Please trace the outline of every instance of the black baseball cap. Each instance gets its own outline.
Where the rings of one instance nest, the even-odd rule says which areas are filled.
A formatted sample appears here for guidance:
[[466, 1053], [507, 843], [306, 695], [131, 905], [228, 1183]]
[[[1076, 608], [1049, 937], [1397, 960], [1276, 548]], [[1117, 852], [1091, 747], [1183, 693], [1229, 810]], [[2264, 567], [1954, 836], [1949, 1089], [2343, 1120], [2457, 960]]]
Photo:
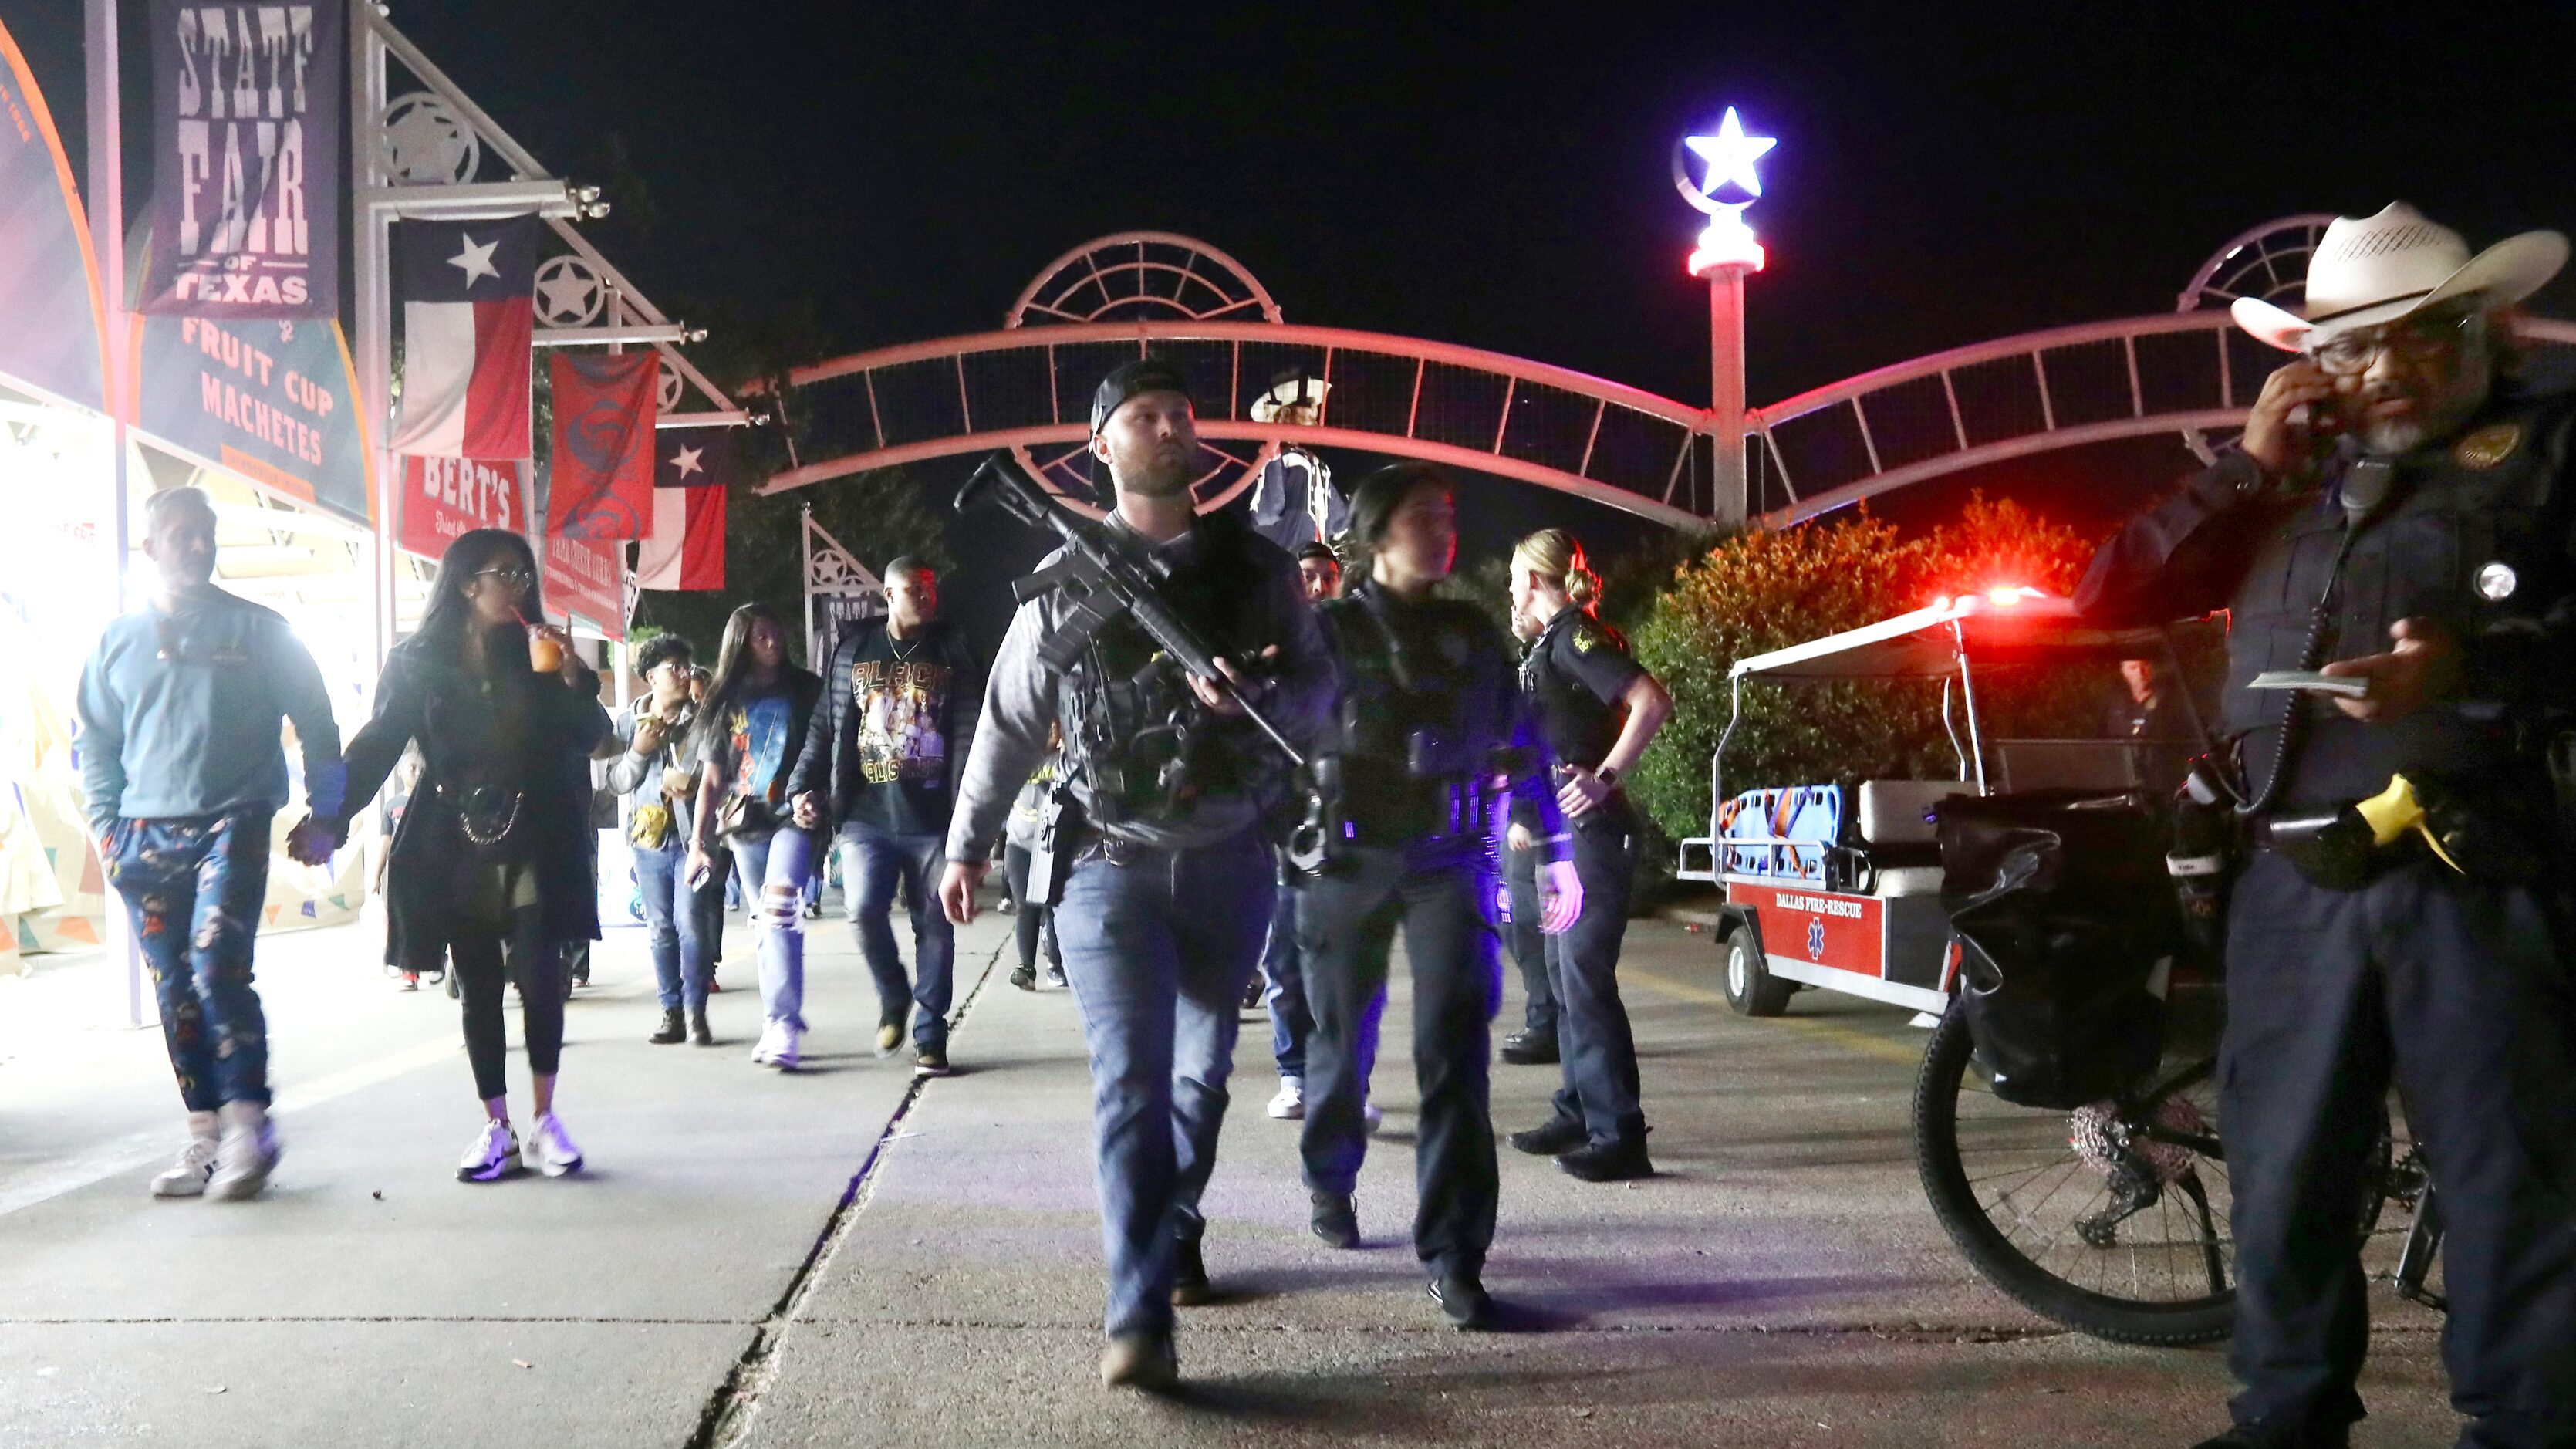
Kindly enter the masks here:
[[1310, 559], [1331, 562], [1338, 566], [1340, 561], [1339, 557], [1330, 546], [1320, 541], [1311, 541], [1306, 543], [1297, 550], [1294, 556], [1297, 561], [1302, 562]]
[[1096, 390], [1091, 413], [1091, 432], [1097, 436], [1117, 409], [1126, 401], [1142, 393], [1162, 391], [1175, 392], [1188, 399], [1191, 391], [1179, 367], [1162, 357], [1150, 354], [1121, 365], [1106, 376]]

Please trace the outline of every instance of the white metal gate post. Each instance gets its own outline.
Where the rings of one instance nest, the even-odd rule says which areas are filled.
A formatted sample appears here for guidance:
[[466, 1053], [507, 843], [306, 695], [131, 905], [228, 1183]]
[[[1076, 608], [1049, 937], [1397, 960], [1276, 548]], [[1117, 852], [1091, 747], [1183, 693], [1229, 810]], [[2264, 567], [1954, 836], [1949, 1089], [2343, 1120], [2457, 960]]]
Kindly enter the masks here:
[[1740, 265], [1719, 265], [1709, 270], [1712, 377], [1713, 517], [1722, 526], [1741, 525], [1750, 514], [1745, 458], [1747, 395], [1744, 317], [1744, 279], [1748, 269]]
[[390, 292], [388, 252], [391, 213], [367, 200], [388, 183], [378, 128], [386, 103], [386, 46], [375, 26], [375, 0], [349, 0], [349, 151], [357, 203], [352, 208], [359, 405], [362, 437], [376, 482], [370, 550], [376, 663], [380, 670], [398, 628], [395, 577], [399, 482], [392, 455], [386, 449], [392, 421], [390, 401]]
[[[119, 24], [117, 0], [85, 0], [86, 98], [90, 238], [101, 270], [106, 334], [101, 340], [106, 372], [104, 399], [110, 416], [115, 605], [120, 614], [130, 603], [131, 505], [128, 424], [134, 406], [125, 393], [130, 382], [131, 320], [126, 309]], [[127, 1025], [138, 1028], [145, 1025], [143, 975], [138, 942], [120, 896], [111, 884], [102, 914], [111, 954], [125, 963]]]

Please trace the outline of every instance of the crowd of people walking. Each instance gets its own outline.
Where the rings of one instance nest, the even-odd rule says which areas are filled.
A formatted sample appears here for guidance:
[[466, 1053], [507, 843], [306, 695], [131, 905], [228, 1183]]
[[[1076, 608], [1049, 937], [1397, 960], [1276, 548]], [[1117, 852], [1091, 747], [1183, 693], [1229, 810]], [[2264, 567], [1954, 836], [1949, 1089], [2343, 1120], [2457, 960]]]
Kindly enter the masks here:
[[[446, 550], [419, 631], [393, 649], [346, 753], [314, 663], [276, 615], [215, 588], [215, 511], [193, 488], [153, 494], [146, 514], [152, 597], [101, 637], [78, 696], [91, 827], [153, 980], [189, 1135], [155, 1195], [253, 1197], [279, 1164], [252, 950], [293, 728], [309, 814], [278, 842], [297, 861], [327, 860], [408, 752], [421, 768], [385, 854], [386, 961], [403, 973], [453, 972], [479, 1120], [457, 1176], [475, 1184], [584, 1165], [557, 1105], [571, 962], [599, 930], [591, 765], [620, 800], [662, 1011], [653, 1043], [706, 1045], [728, 870], [751, 916], [764, 1023], [753, 1061], [793, 1072], [805, 1043], [803, 926], [826, 845], [838, 845], [850, 918], [880, 1003], [874, 1046], [926, 1078], [949, 1074], [956, 941], [998, 852], [1016, 916], [1013, 986], [1067, 988], [1087, 1041], [1107, 1292], [1102, 1382], [1161, 1391], [1179, 1379], [1175, 1309], [1211, 1303], [1223, 1256], [1200, 1204], [1216, 1164], [1242, 1012], [1266, 1006], [1279, 1082], [1267, 1114], [1295, 1123], [1312, 1233], [1337, 1250], [1365, 1239], [1355, 1187], [1379, 1112], [1369, 1099], [1394, 940], [1405, 942], [1419, 1127], [1412, 1242], [1439, 1314], [1464, 1330], [1504, 1321], [1481, 1276], [1501, 1219], [1490, 1036], [1507, 937], [1528, 1003], [1499, 1060], [1558, 1069], [1551, 1116], [1505, 1139], [1586, 1183], [1653, 1173], [1636, 1049], [1617, 979], [1641, 825], [1626, 788], [1673, 704], [1597, 610], [1602, 582], [1565, 531], [1531, 533], [1510, 555], [1509, 632], [1455, 590], [1460, 488], [1436, 466], [1402, 463], [1368, 474], [1348, 499], [1348, 536], [1292, 553], [1190, 493], [1198, 441], [1189, 378], [1150, 355], [1113, 370], [1093, 396], [1090, 451], [1112, 485], [1109, 516], [1039, 570], [1107, 582], [1029, 592], [986, 669], [917, 559], [887, 565], [884, 621], [853, 629], [812, 673], [766, 606], [736, 609], [705, 678], [688, 641], [662, 635], [638, 651], [645, 692], [611, 720], [595, 672], [545, 616], [537, 561], [519, 534], [476, 530]], [[2255, 842], [2232, 925], [2229, 1037], [2219, 1065], [2240, 1282], [2236, 1422], [2210, 1449], [2293, 1449], [2346, 1443], [2364, 1341], [2349, 1213], [2389, 1081], [2403, 1085], [2449, 1213], [2450, 1364], [2473, 1444], [2563, 1444], [2575, 1387], [2576, 1224], [2568, 1218], [2563, 902], [2522, 855], [2482, 875], [2419, 861], [2343, 880], [2294, 850], [2289, 811], [2337, 807], [2403, 769], [2473, 784], [2501, 829], [2573, 791], [2563, 732], [2540, 759], [2508, 725], [2545, 693], [2562, 728], [2571, 599], [2565, 469], [2576, 408], [2513, 387], [2500, 312], [2558, 270], [2565, 239], [2535, 232], [2472, 258], [2456, 235], [2400, 207], [2328, 228], [2308, 276], [2309, 315], [2238, 303], [2246, 330], [2301, 357], [2267, 379], [2239, 446], [2102, 548], [2078, 600], [2105, 619], [2233, 608], [2232, 685], [2282, 665], [2367, 687], [2281, 705], [2231, 687], [2231, 736], [2257, 742], [2269, 782], [2238, 803]], [[529, 1137], [514, 1126], [505, 1071], [504, 985], [517, 986], [529, 1072]], [[1129, 576], [1152, 579], [1161, 625], [1101, 604]], [[909, 901], [910, 965], [890, 924], [896, 898]]]

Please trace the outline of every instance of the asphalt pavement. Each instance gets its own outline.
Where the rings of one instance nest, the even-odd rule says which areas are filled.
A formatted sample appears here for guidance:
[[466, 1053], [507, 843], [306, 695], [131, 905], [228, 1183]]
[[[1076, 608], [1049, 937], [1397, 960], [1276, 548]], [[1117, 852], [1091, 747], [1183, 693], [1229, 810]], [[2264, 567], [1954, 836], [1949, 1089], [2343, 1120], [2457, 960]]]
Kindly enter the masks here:
[[[590, 1156], [579, 1176], [462, 1186], [452, 1169], [478, 1121], [450, 1001], [394, 989], [362, 927], [269, 938], [261, 956], [288, 1157], [257, 1203], [153, 1202], [146, 1187], [181, 1131], [157, 1032], [123, 1028], [123, 988], [102, 963], [52, 965], [0, 986], [0, 1449], [84, 1444], [573, 1446], [1453, 1444], [2183, 1446], [2224, 1423], [2221, 1351], [2125, 1349], [2038, 1321], [1978, 1280], [1935, 1225], [1912, 1166], [1906, 1107], [1924, 1038], [1901, 1011], [1809, 991], [1780, 1019], [1753, 1022], [1725, 1012], [1709, 938], [1668, 922], [1637, 922], [1623, 974], [1639, 1038], [1657, 1178], [1586, 1186], [1506, 1149], [1500, 1230], [1486, 1278], [1520, 1331], [1462, 1336], [1439, 1319], [1408, 1241], [1414, 1096], [1401, 958], [1375, 1092], [1388, 1117], [1361, 1177], [1362, 1250], [1334, 1252], [1307, 1234], [1292, 1125], [1261, 1115], [1275, 1084], [1264, 1025], [1247, 1017], [1209, 1210], [1208, 1261], [1220, 1302], [1182, 1311], [1183, 1392], [1163, 1401], [1099, 1388], [1100, 1249], [1089, 1153], [1089, 1083], [1071, 997], [1004, 982], [1008, 918], [989, 913], [961, 935], [954, 1077], [915, 1085], [905, 1055], [873, 1056], [874, 992], [836, 915], [809, 930], [809, 1058], [792, 1076], [751, 1066], [757, 993], [730, 989], [714, 999], [717, 1049], [647, 1045], [656, 1010], [639, 932], [614, 930], [572, 1006], [559, 1110]], [[2379, 1295], [2363, 1445], [2440, 1445], [2451, 1438], [2431, 1315]], [[1504, 1130], [1541, 1120], [1554, 1069], [1497, 1066], [1494, 1115]], [[751, 943], [737, 914], [720, 981], [751, 986]]]

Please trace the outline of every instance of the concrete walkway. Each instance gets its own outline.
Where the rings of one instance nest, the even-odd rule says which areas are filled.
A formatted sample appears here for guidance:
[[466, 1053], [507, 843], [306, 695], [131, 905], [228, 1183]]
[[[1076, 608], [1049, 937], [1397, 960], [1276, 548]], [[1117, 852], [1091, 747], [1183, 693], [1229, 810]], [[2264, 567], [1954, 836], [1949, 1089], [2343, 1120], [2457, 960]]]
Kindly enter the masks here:
[[[1465, 1337], [1441, 1326], [1405, 1236], [1412, 1209], [1410, 1019], [1399, 983], [1376, 1086], [1389, 1118], [1362, 1177], [1363, 1251], [1331, 1252], [1306, 1233], [1292, 1126], [1260, 1115], [1274, 1084], [1264, 1028], [1248, 1021], [1210, 1210], [1209, 1264], [1225, 1302], [1183, 1314], [1184, 1394], [1167, 1402], [1101, 1391], [1095, 1379], [1101, 1288], [1083, 1053], [1069, 995], [1012, 991], [995, 968], [1009, 918], [988, 915], [961, 939], [958, 1076], [914, 1088], [905, 1058], [873, 1059], [874, 995], [837, 918], [809, 932], [810, 1069], [787, 1078], [748, 1065], [758, 1001], [747, 989], [716, 998], [720, 1051], [645, 1045], [655, 1011], [637, 932], [615, 932], [573, 1006], [561, 1108], [593, 1163], [581, 1177], [468, 1188], [451, 1179], [476, 1113], [446, 998], [394, 993], [355, 930], [274, 939], [262, 956], [290, 1156], [259, 1204], [153, 1203], [144, 1185], [174, 1146], [175, 1112], [156, 1033], [26, 1025], [71, 1014], [66, 971], [0, 987], [0, 1446], [1068, 1444], [2186, 1445], [2222, 1422], [2227, 1379], [2218, 1353], [2128, 1350], [2055, 1330], [1984, 1286], [1939, 1233], [1913, 1175], [1905, 1106], [1923, 1037], [1897, 1012], [1809, 992], [1781, 1020], [1748, 1022], [1723, 1011], [1706, 936], [1639, 922], [1626, 968], [1661, 1176], [1644, 1184], [1590, 1187], [1505, 1151], [1502, 1226], [1487, 1281], [1533, 1331]], [[2382, 1298], [2363, 1445], [2435, 1445], [2450, 1439], [2429, 1315]], [[1505, 1129], [1540, 1120], [1552, 1069], [1497, 1067], [1496, 1118]], [[747, 987], [751, 955], [737, 916], [724, 979]], [[106, 987], [87, 982], [81, 1010], [105, 1016]]]

